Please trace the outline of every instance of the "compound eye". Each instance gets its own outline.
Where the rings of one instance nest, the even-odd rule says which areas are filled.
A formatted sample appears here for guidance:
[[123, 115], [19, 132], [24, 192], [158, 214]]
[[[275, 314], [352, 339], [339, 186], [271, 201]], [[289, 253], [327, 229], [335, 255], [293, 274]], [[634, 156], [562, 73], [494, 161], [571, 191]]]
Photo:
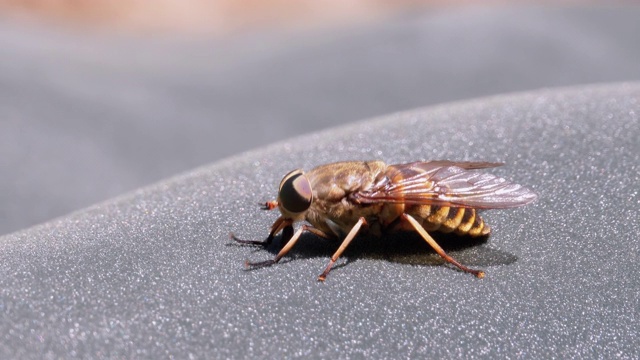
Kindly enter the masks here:
[[308, 209], [312, 201], [312, 193], [311, 186], [308, 180], [301, 170], [295, 170], [284, 177], [280, 185], [279, 194], [279, 201], [285, 210], [294, 213], [299, 213]]

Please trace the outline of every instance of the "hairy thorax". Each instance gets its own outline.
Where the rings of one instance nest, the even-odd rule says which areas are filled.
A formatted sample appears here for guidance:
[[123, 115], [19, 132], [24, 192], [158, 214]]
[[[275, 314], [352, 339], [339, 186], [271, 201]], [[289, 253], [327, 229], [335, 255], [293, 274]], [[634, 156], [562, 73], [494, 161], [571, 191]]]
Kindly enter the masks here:
[[320, 230], [338, 235], [342, 235], [350, 230], [360, 217], [364, 217], [369, 222], [375, 222], [383, 206], [382, 204], [363, 205], [354, 203], [350, 198], [351, 194], [371, 187], [387, 167], [383, 161], [371, 161], [369, 162], [347, 162], [322, 166], [314, 169], [307, 174], [313, 190], [313, 202], [305, 217], [307, 221]]

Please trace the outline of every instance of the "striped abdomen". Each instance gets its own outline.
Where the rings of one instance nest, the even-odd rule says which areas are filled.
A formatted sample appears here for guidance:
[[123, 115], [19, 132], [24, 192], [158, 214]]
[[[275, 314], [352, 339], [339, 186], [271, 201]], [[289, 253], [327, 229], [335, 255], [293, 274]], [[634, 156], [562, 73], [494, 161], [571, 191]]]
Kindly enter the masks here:
[[461, 235], [482, 236], [489, 234], [490, 228], [482, 219], [478, 214], [476, 210], [471, 208], [460, 208], [441, 206], [419, 205], [407, 210], [409, 214], [413, 215], [422, 220], [423, 227], [428, 231], [439, 231], [445, 233], [454, 232]]

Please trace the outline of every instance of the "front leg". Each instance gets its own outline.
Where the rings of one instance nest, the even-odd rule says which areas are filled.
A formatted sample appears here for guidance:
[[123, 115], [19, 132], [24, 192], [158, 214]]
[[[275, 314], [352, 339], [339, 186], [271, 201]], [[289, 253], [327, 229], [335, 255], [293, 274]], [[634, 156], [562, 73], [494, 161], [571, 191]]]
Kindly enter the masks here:
[[248, 261], [244, 264], [248, 267], [257, 268], [269, 266], [273, 265], [280, 261], [282, 257], [286, 255], [291, 249], [299, 239], [303, 232], [307, 231], [319, 236], [326, 238], [330, 236], [320, 230], [308, 225], [302, 225], [299, 230], [293, 233], [293, 228], [290, 224], [284, 228], [283, 235], [283, 241], [285, 245], [273, 259], [259, 262], [250, 262]]
[[[265, 247], [271, 244], [275, 235], [284, 229], [285, 231], [290, 227], [292, 232], [292, 220], [279, 217], [273, 224], [270, 232], [268, 236], [265, 240], [244, 240], [237, 238], [232, 232], [230, 235], [231, 239], [241, 244], [254, 245], [260, 245]], [[292, 237], [290, 233], [289, 238]]]

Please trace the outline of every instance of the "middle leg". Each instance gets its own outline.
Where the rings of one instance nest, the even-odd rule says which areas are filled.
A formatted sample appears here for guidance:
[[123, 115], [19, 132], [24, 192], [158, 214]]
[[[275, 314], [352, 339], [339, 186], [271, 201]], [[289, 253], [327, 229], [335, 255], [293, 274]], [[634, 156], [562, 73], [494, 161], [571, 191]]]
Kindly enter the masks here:
[[360, 229], [362, 225], [367, 225], [366, 221], [364, 217], [360, 217], [360, 218], [347, 235], [338, 249], [331, 258], [329, 263], [322, 274], [318, 277], [318, 281], [325, 281], [326, 277], [337, 260], [355, 237]]

